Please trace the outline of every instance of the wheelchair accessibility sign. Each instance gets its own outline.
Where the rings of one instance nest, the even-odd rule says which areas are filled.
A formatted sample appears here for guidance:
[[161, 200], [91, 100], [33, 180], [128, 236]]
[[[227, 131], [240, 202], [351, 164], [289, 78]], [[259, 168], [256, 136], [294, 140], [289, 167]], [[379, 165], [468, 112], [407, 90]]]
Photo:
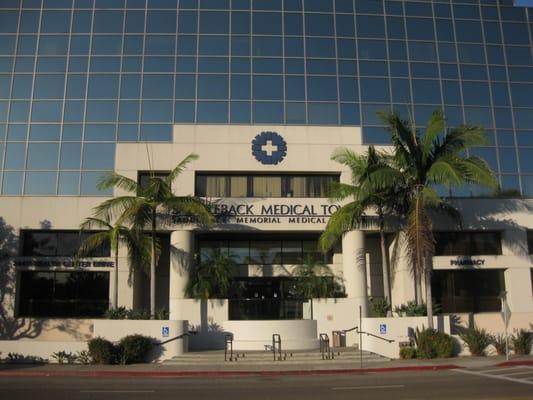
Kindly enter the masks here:
[[379, 329], [381, 335], [383, 335], [387, 334], [387, 325], [385, 324], [380, 324]]
[[170, 328], [166, 326], [163, 326], [162, 329], [162, 337], [169, 337], [170, 333]]

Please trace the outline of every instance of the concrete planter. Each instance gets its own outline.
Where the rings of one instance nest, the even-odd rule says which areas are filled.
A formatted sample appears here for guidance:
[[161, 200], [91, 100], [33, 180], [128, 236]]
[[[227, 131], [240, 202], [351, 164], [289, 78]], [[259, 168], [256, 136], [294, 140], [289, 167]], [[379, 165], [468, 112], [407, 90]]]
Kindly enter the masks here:
[[[150, 337], [154, 339], [154, 343], [163, 343], [168, 340], [188, 332], [188, 322], [181, 320], [109, 320], [101, 319], [93, 321], [94, 327], [93, 337], [101, 337], [111, 341], [116, 342], [128, 335], [138, 334]], [[188, 346], [187, 335], [181, 339], [174, 340], [167, 343], [155, 346], [150, 357], [150, 361], [162, 361], [187, 352]]]
[[[420, 330], [427, 326], [427, 317], [391, 317], [385, 318], [379, 317], [362, 319], [362, 331], [372, 334], [384, 339], [395, 341], [391, 343], [365, 334], [362, 335], [362, 349], [393, 359], [398, 359], [400, 344], [409, 342], [412, 338], [417, 328]], [[434, 328], [439, 331], [450, 334], [450, 316], [434, 316]]]

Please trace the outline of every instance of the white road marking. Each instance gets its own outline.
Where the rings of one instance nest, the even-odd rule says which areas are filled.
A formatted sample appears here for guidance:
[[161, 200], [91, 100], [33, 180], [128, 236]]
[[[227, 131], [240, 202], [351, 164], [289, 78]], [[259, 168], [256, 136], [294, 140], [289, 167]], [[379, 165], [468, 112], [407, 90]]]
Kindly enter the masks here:
[[382, 385], [380, 386], [361, 386], [341, 387], [332, 387], [331, 390], [360, 390], [379, 389], [402, 388], [406, 387], [404, 386], [406, 385]]
[[513, 376], [517, 375], [532, 374], [533, 372], [531, 371], [523, 371], [521, 372], [516, 372], [508, 374], [500, 374], [496, 376]]
[[486, 373], [473, 371], [464, 370], [458, 369], [454, 369], [453, 371], [465, 374], [467, 374], [484, 377], [489, 378], [504, 380], [519, 383], [531, 385], [533, 385], [533, 382], [530, 382], [523, 379], [508, 377], [500, 375], [494, 375]]
[[483, 373], [489, 373], [496, 372], [507, 371], [515, 369], [519, 369], [526, 368], [528, 367], [520, 366], [514, 366], [512, 367], [504, 367], [495, 369], [483, 370]]
[[156, 391], [152, 390], [81, 390], [80, 393], [153, 393]]

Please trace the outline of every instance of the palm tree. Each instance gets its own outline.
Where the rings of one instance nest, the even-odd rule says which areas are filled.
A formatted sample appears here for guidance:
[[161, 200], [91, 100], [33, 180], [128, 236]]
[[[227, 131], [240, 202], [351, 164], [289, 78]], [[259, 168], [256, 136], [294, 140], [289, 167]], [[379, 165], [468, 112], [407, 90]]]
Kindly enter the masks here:
[[130, 265], [133, 269], [147, 264], [150, 257], [149, 252], [149, 240], [143, 232], [134, 229], [130, 229], [119, 223], [111, 224], [109, 220], [106, 220], [92, 217], [88, 217], [80, 226], [82, 232], [94, 229], [99, 230], [86, 238], [81, 244], [76, 257], [86, 257], [96, 250], [109, 244], [114, 256], [115, 261], [114, 276], [114, 289], [112, 299], [111, 308], [118, 308], [118, 263], [119, 259], [118, 255], [120, 244], [126, 245]]
[[432, 229], [432, 222], [429, 210], [445, 211], [455, 217], [459, 217], [459, 212], [438, 195], [435, 187], [442, 186], [450, 189], [468, 184], [474, 184], [494, 188], [498, 186], [495, 176], [484, 160], [478, 157], [465, 155], [468, 149], [485, 143], [483, 128], [477, 126], [463, 125], [447, 130], [445, 117], [440, 110], [433, 112], [426, 126], [424, 134], [419, 133], [412, 122], [403, 121], [396, 113], [379, 113], [380, 118], [384, 121], [391, 133], [393, 150], [389, 165], [384, 165], [372, 172], [373, 181], [385, 189], [393, 185], [401, 187], [407, 198], [409, 206], [405, 228], [407, 250], [413, 272], [419, 277], [424, 276], [425, 282], [428, 327], [433, 328], [433, 315], [431, 285], [432, 259], [435, 252], [435, 241]]
[[219, 248], [212, 248], [207, 258], [201, 261], [196, 267], [195, 272], [189, 281], [186, 290], [186, 294], [190, 297], [205, 300], [212, 298], [227, 298], [231, 283], [231, 277], [234, 275], [236, 263], [231, 256], [225, 253]]
[[324, 261], [318, 260], [311, 255], [307, 255], [302, 264], [296, 266], [293, 274], [296, 278], [296, 289], [300, 297], [304, 299], [335, 297], [339, 297], [343, 290], [342, 286], [334, 275], [330, 267]]
[[163, 177], [152, 174], [143, 186], [134, 180], [116, 173], [111, 173], [103, 177], [97, 186], [101, 190], [116, 187], [128, 193], [105, 201], [95, 208], [95, 216], [99, 218], [106, 216], [116, 217], [121, 222], [140, 230], [145, 229], [149, 230], [151, 239], [150, 260], [150, 309], [151, 317], [154, 318], [155, 312], [156, 257], [158, 222], [164, 220], [172, 221], [172, 215], [182, 215], [193, 217], [198, 223], [209, 224], [215, 220], [213, 214], [207, 205], [199, 199], [192, 196], [176, 196], [172, 190], [172, 185], [178, 176], [182, 173], [189, 163], [198, 158], [197, 154], [190, 154], [175, 167], [167, 176]]
[[399, 187], [395, 185], [384, 186], [375, 184], [372, 172], [387, 165], [387, 155], [377, 151], [371, 145], [364, 154], [359, 155], [348, 149], [342, 148], [335, 151], [331, 158], [349, 168], [351, 173], [351, 184], [337, 183], [331, 186], [330, 197], [331, 201], [343, 201], [347, 199], [352, 200], [340, 208], [332, 215], [319, 241], [321, 248], [324, 252], [330, 250], [337, 241], [348, 231], [359, 228], [367, 223], [368, 219], [366, 212], [369, 208], [376, 212], [379, 226], [384, 296], [387, 302], [391, 305], [391, 292], [389, 274], [389, 259], [386, 244], [385, 224], [387, 216], [400, 213], [404, 207], [403, 197]]

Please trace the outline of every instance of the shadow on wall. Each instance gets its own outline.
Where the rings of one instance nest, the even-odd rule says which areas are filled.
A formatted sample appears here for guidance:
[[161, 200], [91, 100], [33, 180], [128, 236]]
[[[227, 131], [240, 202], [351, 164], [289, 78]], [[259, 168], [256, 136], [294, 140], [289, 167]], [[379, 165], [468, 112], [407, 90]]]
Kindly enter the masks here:
[[17, 255], [19, 243], [18, 238], [13, 227], [7, 224], [3, 217], [0, 217], [0, 340], [15, 340], [24, 338], [28, 339], [32, 339], [40, 335], [43, 325], [43, 321], [29, 318], [14, 318], [14, 300], [16, 280], [16, 272], [11, 260]]
[[[226, 335], [231, 333], [226, 331], [220, 325], [212, 321], [208, 316], [208, 305], [209, 301], [218, 301], [216, 300], [207, 300], [204, 299], [200, 300], [196, 300], [200, 302], [200, 324], [195, 326], [191, 325], [188, 330], [196, 333], [189, 337], [189, 350], [217, 350], [224, 349]], [[218, 300], [222, 304], [222, 300]]]

